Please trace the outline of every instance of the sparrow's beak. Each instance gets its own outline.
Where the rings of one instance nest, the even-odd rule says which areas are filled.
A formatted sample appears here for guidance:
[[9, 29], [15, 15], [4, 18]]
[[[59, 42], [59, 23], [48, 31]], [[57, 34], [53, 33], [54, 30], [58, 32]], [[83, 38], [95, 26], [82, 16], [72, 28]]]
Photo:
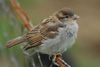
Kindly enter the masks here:
[[81, 18], [77, 15], [75, 13], [74, 16], [71, 18], [74, 20]]
[[78, 15], [74, 14], [75, 15], [67, 20], [75, 20], [80, 18]]

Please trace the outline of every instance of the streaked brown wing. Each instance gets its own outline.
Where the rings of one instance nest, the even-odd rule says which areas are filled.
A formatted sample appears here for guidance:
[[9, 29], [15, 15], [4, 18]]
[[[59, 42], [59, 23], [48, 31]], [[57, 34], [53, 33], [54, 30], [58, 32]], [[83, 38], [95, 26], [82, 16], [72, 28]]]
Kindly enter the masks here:
[[39, 32], [40, 26], [38, 26], [36, 27], [29, 31], [30, 32], [26, 35], [27, 39], [27, 43], [28, 42], [24, 48], [22, 49], [26, 50], [34, 47], [40, 45], [42, 40], [44, 39]]
[[41, 45], [41, 42], [44, 38], [43, 37], [38, 35], [38, 36], [33, 37], [29, 39], [28, 38], [28, 43], [27, 44], [24, 48], [24, 50], [26, 50], [37, 46]]
[[58, 36], [58, 27], [64, 27], [64, 25], [60, 24], [55, 24], [51, 26], [52, 25], [48, 25], [52, 23], [53, 22], [49, 22], [48, 24], [43, 26], [42, 24], [42, 26], [40, 25], [36, 27], [30, 31], [29, 32], [26, 37], [27, 37], [28, 44], [24, 47], [24, 50], [26, 50], [30, 48], [34, 48], [33, 47], [41, 45], [42, 41], [47, 39], [50, 38], [54, 38], [57, 34]]
[[43, 37], [48, 38], [54, 38], [57, 34], [58, 36], [58, 28], [60, 27], [64, 27], [64, 25], [58, 22], [54, 23], [50, 23], [48, 24], [44, 27], [40, 29], [40, 32]]

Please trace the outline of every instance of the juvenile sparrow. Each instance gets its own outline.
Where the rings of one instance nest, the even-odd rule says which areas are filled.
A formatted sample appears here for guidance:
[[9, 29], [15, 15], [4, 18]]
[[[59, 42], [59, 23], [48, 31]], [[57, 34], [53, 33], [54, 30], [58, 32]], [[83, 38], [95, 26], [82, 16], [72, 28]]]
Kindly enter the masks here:
[[14, 46], [23, 42], [27, 42], [27, 43], [23, 49], [26, 50], [33, 48], [38, 52], [42, 52], [40, 53], [51, 55], [65, 52], [65, 51], [73, 45], [75, 41], [75, 39], [77, 36], [78, 28], [78, 24], [76, 23], [76, 19], [77, 19], [80, 17], [76, 15], [72, 9], [68, 8], [64, 8], [60, 10], [52, 14], [52, 15], [45, 19], [39, 24], [33, 28], [28, 32], [29, 33], [20, 37], [18, 37], [10, 41], [6, 44], [6, 48], [10, 48], [10, 47]]

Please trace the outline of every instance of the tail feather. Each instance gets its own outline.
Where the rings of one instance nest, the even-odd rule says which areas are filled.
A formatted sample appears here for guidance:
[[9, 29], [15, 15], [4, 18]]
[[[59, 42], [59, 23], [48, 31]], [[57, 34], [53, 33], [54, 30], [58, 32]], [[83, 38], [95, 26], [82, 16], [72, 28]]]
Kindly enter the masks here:
[[5, 46], [7, 48], [9, 48], [21, 43], [25, 41], [26, 41], [26, 35], [23, 35], [23, 36], [15, 38], [15, 39], [9, 41]]

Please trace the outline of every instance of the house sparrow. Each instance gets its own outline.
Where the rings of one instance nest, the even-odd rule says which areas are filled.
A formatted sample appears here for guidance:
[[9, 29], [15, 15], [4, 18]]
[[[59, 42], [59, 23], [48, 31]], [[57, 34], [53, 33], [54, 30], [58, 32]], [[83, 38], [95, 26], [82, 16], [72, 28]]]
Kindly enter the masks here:
[[35, 52], [42, 52], [40, 53], [51, 55], [65, 52], [65, 51], [73, 45], [75, 41], [75, 39], [77, 36], [78, 28], [78, 24], [76, 23], [76, 19], [77, 19], [80, 17], [76, 15], [72, 9], [68, 8], [64, 8], [60, 10], [52, 14], [52, 15], [45, 19], [39, 24], [33, 28], [28, 32], [29, 33], [20, 37], [18, 37], [8, 42], [5, 47], [8, 48], [9, 48], [16, 45], [21, 43], [23, 42], [27, 42], [27, 43], [24, 47], [23, 49], [26, 50], [33, 48], [37, 51]]

